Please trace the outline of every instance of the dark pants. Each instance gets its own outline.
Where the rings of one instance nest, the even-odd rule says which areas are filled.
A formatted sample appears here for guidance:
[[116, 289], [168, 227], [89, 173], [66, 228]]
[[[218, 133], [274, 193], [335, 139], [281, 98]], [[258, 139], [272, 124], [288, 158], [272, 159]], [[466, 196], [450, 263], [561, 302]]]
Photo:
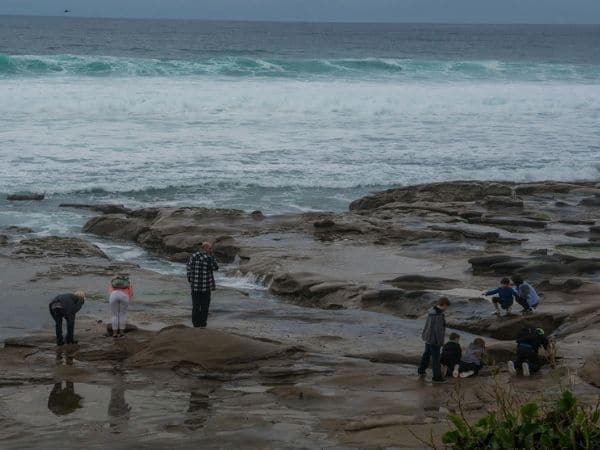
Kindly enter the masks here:
[[473, 371], [475, 375], [477, 375], [483, 366], [473, 363], [468, 363], [464, 362], [460, 362], [459, 372], [464, 372]]
[[441, 361], [441, 365], [445, 365], [450, 369], [448, 370], [453, 370], [454, 366], [460, 363], [460, 360], [458, 359], [453, 355], [447, 355], [443, 353], [442, 352], [440, 363]]
[[51, 315], [55, 322], [55, 328], [57, 343], [59, 345], [64, 345], [63, 334], [63, 330], [62, 323], [63, 317], [66, 321], [67, 325], [67, 332], [66, 343], [70, 344], [74, 342], [74, 318], [70, 319], [66, 317], [62, 308], [54, 308], [53, 309], [51, 305], [49, 309]]
[[424, 375], [431, 359], [433, 372], [433, 380], [442, 380], [440, 359], [441, 345], [426, 344], [424, 353], [423, 353], [418, 371], [419, 374]]
[[518, 348], [517, 353], [517, 359], [513, 362], [516, 370], [522, 370], [522, 364], [526, 362], [529, 364], [530, 373], [535, 373], [539, 371], [541, 366], [539, 358], [537, 352], [529, 351], [520, 351]]
[[196, 291], [192, 291], [192, 302], [193, 306], [192, 311], [192, 322], [194, 327], [205, 327], [207, 324], [207, 320], [209, 309], [211, 297], [211, 292], [209, 291], [204, 292]]
[[496, 304], [496, 303], [500, 304], [500, 305], [502, 309], [506, 310], [512, 306], [513, 302], [513, 300], [512, 299], [508, 301], [504, 300], [499, 297], [496, 296], [492, 298], [493, 303]]
[[517, 297], [517, 303], [522, 306], [524, 310], [528, 311], [532, 311], [532, 309], [529, 305], [526, 299], [519, 297]]

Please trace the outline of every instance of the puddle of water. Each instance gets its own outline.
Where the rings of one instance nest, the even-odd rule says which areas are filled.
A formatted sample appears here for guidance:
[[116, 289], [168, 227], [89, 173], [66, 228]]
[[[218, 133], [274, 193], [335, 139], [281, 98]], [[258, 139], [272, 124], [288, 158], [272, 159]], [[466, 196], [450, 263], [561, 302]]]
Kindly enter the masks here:
[[122, 385], [108, 386], [64, 381], [56, 384], [0, 388], [0, 402], [4, 416], [12, 418], [15, 427], [21, 427], [33, 433], [64, 429], [74, 425], [74, 432], [78, 427], [94, 425], [111, 428], [125, 427], [132, 430], [144, 431], [159, 430], [169, 421], [180, 421], [186, 417], [186, 412], [196, 407], [193, 394], [164, 389], [148, 390], [137, 389], [127, 390]]

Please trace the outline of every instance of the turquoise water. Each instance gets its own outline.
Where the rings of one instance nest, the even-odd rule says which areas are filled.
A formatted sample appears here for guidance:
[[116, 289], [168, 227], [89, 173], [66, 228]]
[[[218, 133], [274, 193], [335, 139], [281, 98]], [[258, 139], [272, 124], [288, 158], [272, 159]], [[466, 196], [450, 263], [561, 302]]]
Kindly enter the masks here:
[[163, 58], [150, 59], [126, 57], [71, 55], [12, 55], [0, 54], [0, 77], [29, 76], [79, 76], [100, 77], [104, 76], [127, 77], [261, 77], [320, 80], [332, 77], [351, 80], [362, 79], [375, 79], [382, 82], [441, 81], [545, 81], [597, 82], [600, 75], [600, 64], [579, 63], [507, 62], [495, 60], [466, 60], [460, 61], [417, 59], [379, 58], [344, 58], [300, 59], [276, 57], [238, 56], [224, 56], [182, 60]]
[[[28, 223], [41, 233], [80, 227], [78, 215], [59, 210], [59, 202], [119, 202], [135, 207], [159, 204], [260, 209], [268, 213], [315, 210], [345, 210], [350, 201], [371, 191], [404, 184], [457, 179], [544, 180], [596, 179], [600, 170], [600, 26], [491, 26], [362, 24], [301, 24], [12, 17], [0, 18], [0, 223]], [[46, 202], [12, 207], [3, 200], [4, 194], [19, 191], [46, 192]]]

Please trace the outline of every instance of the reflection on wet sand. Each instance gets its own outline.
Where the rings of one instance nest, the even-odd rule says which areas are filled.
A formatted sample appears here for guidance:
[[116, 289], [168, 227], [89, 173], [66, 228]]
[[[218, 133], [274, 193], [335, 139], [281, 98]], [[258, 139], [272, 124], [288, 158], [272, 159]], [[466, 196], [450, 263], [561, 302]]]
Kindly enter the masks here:
[[189, 405], [184, 422], [188, 429], [193, 430], [201, 428], [207, 420], [209, 415], [209, 409], [210, 405], [209, 400], [209, 396], [205, 392], [197, 391], [191, 391], [190, 396]]
[[72, 366], [73, 364], [74, 357], [73, 356], [70, 352], [64, 351], [60, 349], [61, 350], [57, 350], [56, 355], [56, 361], [57, 365], [61, 365]]
[[82, 407], [81, 402], [83, 398], [74, 391], [74, 383], [66, 380], [64, 389], [61, 382], [55, 384], [48, 398], [48, 409], [56, 415], [61, 416], [70, 414]]
[[111, 428], [117, 428], [127, 422], [130, 418], [131, 406], [126, 402], [125, 395], [126, 389], [121, 385], [111, 387], [110, 399], [108, 407], [109, 424]]
[[127, 402], [125, 397], [126, 387], [126, 380], [124, 371], [120, 364], [116, 364], [113, 368], [113, 373], [115, 373], [116, 377], [110, 392], [110, 398], [108, 406], [109, 425], [112, 430], [119, 433], [118, 427], [128, 422], [130, 418], [131, 407]]

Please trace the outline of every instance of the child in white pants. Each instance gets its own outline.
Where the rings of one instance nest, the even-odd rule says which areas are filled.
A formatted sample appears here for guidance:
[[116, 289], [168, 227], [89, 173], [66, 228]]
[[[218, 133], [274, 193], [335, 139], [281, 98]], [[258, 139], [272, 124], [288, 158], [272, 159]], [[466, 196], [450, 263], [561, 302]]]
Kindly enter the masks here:
[[111, 281], [111, 285], [109, 288], [109, 304], [111, 315], [112, 334], [114, 338], [120, 337], [124, 337], [124, 332], [127, 321], [127, 312], [130, 300], [133, 294], [133, 288], [127, 277], [127, 287], [116, 287], [120, 285], [114, 281], [122, 277], [116, 277]]

